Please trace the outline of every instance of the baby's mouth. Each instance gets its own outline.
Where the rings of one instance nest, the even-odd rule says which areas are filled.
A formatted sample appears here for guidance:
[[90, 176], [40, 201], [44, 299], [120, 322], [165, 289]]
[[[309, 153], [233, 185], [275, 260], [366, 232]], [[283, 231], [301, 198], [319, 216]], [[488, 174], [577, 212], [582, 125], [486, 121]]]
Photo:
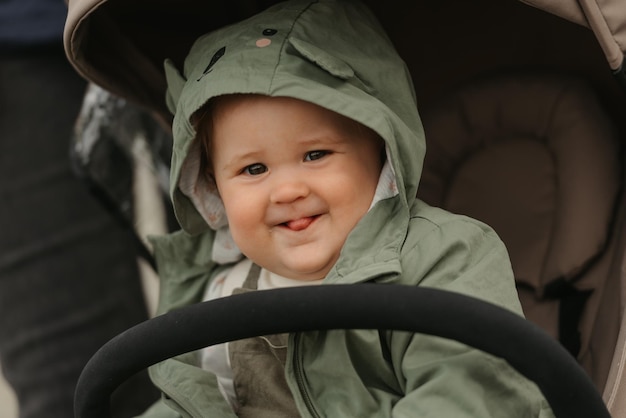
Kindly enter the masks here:
[[315, 215], [313, 216], [305, 217], [283, 223], [282, 225], [293, 231], [300, 231], [305, 229], [311, 225], [320, 215]]

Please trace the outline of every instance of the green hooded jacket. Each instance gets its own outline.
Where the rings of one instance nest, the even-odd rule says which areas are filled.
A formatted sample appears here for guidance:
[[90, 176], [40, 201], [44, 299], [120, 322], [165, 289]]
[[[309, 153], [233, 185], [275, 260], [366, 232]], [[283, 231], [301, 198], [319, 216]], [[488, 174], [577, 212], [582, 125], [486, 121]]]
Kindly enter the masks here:
[[[324, 280], [328, 284], [386, 283], [440, 288], [480, 298], [522, 314], [506, 249], [493, 230], [478, 221], [431, 207], [416, 198], [425, 150], [425, 141], [410, 75], [374, 16], [358, 2], [327, 0], [293, 0], [275, 6], [247, 20], [203, 36], [193, 46], [181, 72], [167, 61], [168, 105], [175, 115], [173, 127], [172, 196], [182, 231], [153, 240], [161, 281], [159, 313], [201, 301], [207, 282], [237, 259], [215, 261], [216, 230], [227, 227], [227, 219], [206, 222], [189, 190], [197, 190], [207, 185], [184, 178], [188, 156], [196, 151], [190, 116], [212, 97], [236, 92], [300, 98], [347, 116], [371, 128], [384, 139], [398, 193], [377, 202], [350, 233], [338, 261]], [[505, 362], [456, 342], [408, 332], [365, 330], [339, 330], [290, 334], [286, 378], [302, 417], [453, 417], [505, 417], [509, 418], [552, 417], [552, 412], [536, 386], [518, 374]], [[190, 353], [157, 364], [150, 369], [151, 378], [164, 394], [162, 401], [145, 413], [144, 417], [224, 417], [235, 416], [217, 388], [216, 377], [199, 366], [199, 353]]]

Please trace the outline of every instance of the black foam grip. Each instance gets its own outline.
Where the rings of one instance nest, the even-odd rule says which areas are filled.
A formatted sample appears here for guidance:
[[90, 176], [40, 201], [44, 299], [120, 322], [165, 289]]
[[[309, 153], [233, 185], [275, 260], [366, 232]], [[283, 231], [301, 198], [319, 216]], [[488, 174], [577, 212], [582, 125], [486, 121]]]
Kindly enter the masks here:
[[117, 336], [100, 349], [85, 367], [77, 385], [75, 400], [76, 418], [109, 418], [109, 398], [117, 387], [129, 377], [153, 364], [177, 355], [220, 343], [261, 335], [289, 332], [338, 329], [379, 329], [411, 331], [453, 339], [507, 360], [517, 371], [536, 383], [550, 404], [557, 418], [611, 418], [599, 393], [585, 372], [571, 355], [555, 340], [537, 326], [513, 313], [486, 302], [456, 293], [420, 287], [376, 284], [359, 284], [288, 288], [245, 293], [185, 307], [154, 318], [138, 325]]

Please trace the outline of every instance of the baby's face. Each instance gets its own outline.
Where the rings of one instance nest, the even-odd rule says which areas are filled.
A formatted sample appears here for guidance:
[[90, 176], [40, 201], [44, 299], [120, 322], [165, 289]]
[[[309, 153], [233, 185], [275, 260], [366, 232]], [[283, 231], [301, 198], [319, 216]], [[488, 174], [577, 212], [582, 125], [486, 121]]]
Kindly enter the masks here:
[[382, 142], [374, 132], [347, 118], [313, 104], [295, 99], [243, 95], [218, 98], [214, 111], [211, 150], [214, 176], [225, 207], [232, 236], [242, 252], [257, 264], [284, 277], [301, 280], [314, 280], [324, 278], [338, 258], [343, 245], [349, 233], [368, 210], [374, 195], [381, 169]]

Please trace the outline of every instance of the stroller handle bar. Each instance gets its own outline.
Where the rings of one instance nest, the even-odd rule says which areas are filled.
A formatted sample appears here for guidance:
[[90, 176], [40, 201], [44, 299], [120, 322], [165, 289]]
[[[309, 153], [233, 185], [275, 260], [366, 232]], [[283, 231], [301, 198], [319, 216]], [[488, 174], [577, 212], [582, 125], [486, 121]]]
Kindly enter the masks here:
[[531, 322], [505, 309], [469, 296], [436, 289], [398, 285], [360, 284], [289, 288], [249, 292], [184, 307], [143, 322], [110, 340], [87, 363], [78, 381], [75, 396], [75, 418], [110, 418], [110, 395], [123, 382], [136, 373], [160, 361], [208, 346], [234, 340], [269, 334], [338, 329], [370, 329], [399, 330], [433, 335], [455, 340], [504, 359], [520, 373], [535, 382], [546, 398], [557, 418], [611, 418], [608, 410], [595, 386], [580, 365], [557, 341]]

